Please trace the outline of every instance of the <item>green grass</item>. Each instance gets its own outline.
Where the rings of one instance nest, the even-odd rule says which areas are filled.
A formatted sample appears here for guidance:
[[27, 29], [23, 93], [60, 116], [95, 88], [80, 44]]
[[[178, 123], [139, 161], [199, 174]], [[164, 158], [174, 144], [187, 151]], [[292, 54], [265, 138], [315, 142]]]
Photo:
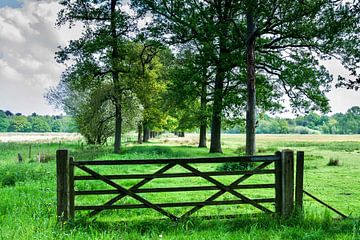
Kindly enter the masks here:
[[[260, 136], [258, 138], [259, 154], [273, 154], [276, 150], [289, 149], [305, 151], [305, 189], [346, 214], [351, 214], [352, 218], [347, 220], [335, 220], [336, 215], [328, 211], [313, 201], [305, 197], [305, 214], [286, 221], [262, 214], [248, 206], [204, 207], [197, 215], [211, 215], [220, 217], [210, 220], [204, 220], [195, 217], [176, 223], [165, 220], [156, 220], [162, 216], [148, 209], [104, 211], [95, 218], [86, 217], [86, 212], [79, 212], [75, 222], [70, 222], [61, 227], [56, 224], [56, 214], [55, 161], [44, 163], [38, 163], [35, 156], [39, 152], [43, 152], [55, 158], [55, 151], [60, 148], [69, 149], [76, 160], [111, 159], [138, 159], [224, 156], [220, 154], [208, 155], [208, 149], [197, 148], [190, 140], [188, 144], [164, 144], [158, 139], [148, 144], [138, 145], [126, 145], [122, 154], [113, 154], [110, 147], [99, 147], [81, 146], [78, 142], [52, 143], [32, 144], [32, 154], [29, 158], [29, 143], [0, 143], [0, 239], [209, 239], [360, 239], [360, 152], [360, 141], [358, 136], [344, 136], [340, 139], [332, 140], [331, 136], [321, 137], [289, 135], [287, 141], [285, 135]], [[147, 199], [154, 202], [190, 201], [203, 201], [215, 191], [188, 194], [184, 193], [167, 194], [141, 194]], [[224, 155], [228, 156], [243, 154], [243, 135], [226, 135], [222, 138]], [[109, 174], [132, 173], [152, 173], [162, 166], [150, 166], [144, 167], [138, 166], [116, 167], [93, 167], [102, 173]], [[170, 180], [156, 179], [143, 187], [150, 187], [209, 185], [206, 181], [196, 178]], [[108, 200], [112, 195], [96, 197], [77, 197], [76, 205], [100, 204]], [[77, 189], [103, 189], [108, 187], [96, 181], [83, 181], [76, 184]], [[250, 197], [272, 197], [274, 192], [265, 190], [244, 190], [243, 193]], [[262, 175], [249, 178], [245, 183], [273, 183], [273, 176]], [[202, 164], [195, 166], [203, 170], [217, 170], [219, 164]], [[222, 214], [245, 214], [235, 219], [221, 219]], [[138, 181], [136, 180], [116, 181], [129, 188]], [[237, 177], [216, 177], [227, 185]], [[175, 214], [180, 215], [189, 208], [166, 209]], [[340, 160], [340, 166], [326, 166], [331, 158]], [[25, 161], [21, 164], [17, 163], [17, 153], [22, 155]], [[134, 199], [124, 198], [122, 203], [137, 203]], [[186, 171], [178, 166], [168, 172]], [[229, 193], [218, 199], [234, 199]], [[76, 174], [82, 174], [78, 169]], [[268, 204], [268, 208], [274, 208]]]

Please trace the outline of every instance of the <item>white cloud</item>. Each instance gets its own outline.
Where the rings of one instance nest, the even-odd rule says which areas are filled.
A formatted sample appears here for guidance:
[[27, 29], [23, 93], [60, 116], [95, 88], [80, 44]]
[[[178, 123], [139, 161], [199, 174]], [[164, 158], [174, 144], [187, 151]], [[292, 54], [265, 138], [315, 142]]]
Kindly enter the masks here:
[[[47, 105], [43, 97], [47, 87], [55, 85], [59, 80], [61, 73], [64, 69], [64, 66], [57, 64], [54, 59], [54, 54], [59, 45], [65, 46], [69, 40], [78, 38], [81, 30], [81, 26], [69, 29], [65, 26], [61, 28], [55, 28], [55, 22], [57, 14], [61, 7], [56, 0], [24, 0], [21, 8], [14, 8], [6, 7], [0, 8], [0, 109], [8, 109], [15, 112], [22, 112], [26, 114], [37, 112], [41, 114], [52, 113], [56, 112], [53, 108]], [[350, 107], [354, 105], [360, 105], [359, 92], [352, 91], [341, 89], [335, 89], [327, 95], [330, 99], [330, 103], [334, 112], [345, 111]], [[338, 62], [329, 62], [326, 65], [334, 75], [344, 74], [344, 71]], [[140, 25], [144, 25], [147, 22], [151, 21], [151, 15], [146, 18]], [[126, 0], [124, 5], [126, 10]]]
[[43, 97], [48, 87], [56, 85], [65, 66], [56, 63], [54, 57], [58, 46], [65, 46], [69, 40], [78, 38], [79, 34], [79, 28], [73, 28], [70, 30], [65, 27], [60, 29], [55, 27], [55, 22], [57, 14], [61, 7], [55, 0], [41, 0], [37, 1], [25, 0], [21, 8], [12, 8], [8, 7], [0, 8], [0, 109], [9, 109], [15, 112], [21, 112], [28, 114], [35, 111], [39, 113], [55, 113], [56, 111], [47, 105]]

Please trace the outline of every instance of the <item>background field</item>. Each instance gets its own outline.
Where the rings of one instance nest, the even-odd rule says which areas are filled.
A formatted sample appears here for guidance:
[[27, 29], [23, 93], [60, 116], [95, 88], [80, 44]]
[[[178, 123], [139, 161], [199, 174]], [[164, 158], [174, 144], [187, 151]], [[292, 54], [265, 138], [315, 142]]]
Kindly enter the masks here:
[[[152, 210], [112, 211], [103, 212], [96, 218], [87, 218], [85, 212], [77, 214], [77, 221], [67, 224], [62, 228], [56, 225], [55, 153], [58, 148], [67, 148], [76, 159], [136, 159], [216, 156], [220, 155], [209, 155], [207, 149], [197, 149], [197, 135], [187, 134], [186, 138], [178, 138], [171, 135], [165, 135], [141, 146], [128, 142], [122, 155], [113, 154], [111, 146], [87, 146], [80, 140], [65, 141], [56, 138], [51, 140], [28, 139], [24, 142], [1, 142], [4, 135], [0, 137], [0, 239], [191, 239], [360, 239], [360, 162], [360, 135], [258, 135], [258, 154], [272, 154], [277, 150], [288, 149], [305, 151], [305, 181], [304, 188], [351, 217], [347, 220], [337, 220], [335, 216], [313, 201], [305, 197], [305, 215], [285, 221], [263, 215], [254, 217], [248, 214], [259, 212], [250, 207], [243, 206], [209, 207], [203, 209], [198, 215], [247, 214], [235, 219], [226, 219], [202, 220], [195, 218], [175, 224], [167, 220], [153, 220], [162, 217]], [[243, 154], [245, 137], [241, 135], [222, 135], [224, 156]], [[167, 195], [169, 194], [146, 195], [147, 199], [154, 201], [195, 200], [204, 200], [209, 193]], [[156, 181], [145, 187], [177, 185], [178, 186], [199, 185], [206, 184], [200, 180], [179, 179], [175, 182]], [[109, 168], [101, 171], [105, 173], [126, 173], [137, 172], [152, 173], [155, 169], [136, 167], [131, 168]], [[110, 196], [97, 198], [78, 197], [77, 204], [102, 203], [111, 197]], [[95, 181], [86, 184], [82, 183], [77, 184], [77, 189], [96, 189], [104, 187]], [[245, 192], [248, 196], [271, 196], [273, 192], [256, 190]], [[273, 182], [273, 177], [259, 179], [255, 178], [248, 182]], [[38, 152], [46, 156], [47, 163], [39, 163], [37, 157]], [[339, 159], [340, 166], [327, 166], [330, 159]], [[22, 155], [25, 161], [22, 165], [17, 163], [17, 153]], [[135, 181], [122, 181], [124, 185], [130, 187]], [[211, 170], [219, 166], [206, 165], [201, 167]], [[175, 214], [181, 214], [185, 209], [172, 209]], [[223, 178], [222, 181], [229, 182], [232, 178]], [[134, 203], [132, 199], [124, 199], [128, 203]], [[224, 198], [231, 199], [231, 195], [225, 195]], [[29, 156], [29, 145], [31, 145], [31, 155]], [[134, 139], [128, 135], [127, 140]], [[23, 140], [27, 137], [19, 136]]]

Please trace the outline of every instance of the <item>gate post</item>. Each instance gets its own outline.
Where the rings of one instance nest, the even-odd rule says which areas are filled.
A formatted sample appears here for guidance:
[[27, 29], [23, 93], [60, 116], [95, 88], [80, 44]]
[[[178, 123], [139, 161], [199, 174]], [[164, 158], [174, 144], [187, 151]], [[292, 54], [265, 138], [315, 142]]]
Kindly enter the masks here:
[[296, 165], [296, 177], [295, 204], [297, 210], [302, 210], [303, 206], [303, 186], [304, 166], [304, 153], [303, 151], [299, 151], [297, 152]]
[[275, 211], [277, 215], [281, 215], [282, 207], [282, 155], [280, 151], [279, 151], [274, 154], [280, 158], [276, 161], [275, 162]]
[[281, 173], [282, 185], [281, 189], [282, 193], [281, 210], [281, 216], [285, 218], [287, 218], [293, 213], [294, 205], [294, 155], [293, 151], [289, 150], [283, 150], [281, 153], [281, 168], [282, 172]]
[[74, 219], [75, 215], [75, 204], [74, 185], [74, 166], [73, 161], [74, 163], [74, 158], [72, 157], [70, 157], [68, 163], [68, 207], [67, 205], [68, 211], [68, 218], [70, 219]]
[[56, 162], [57, 184], [57, 219], [59, 223], [64, 223], [62, 222], [68, 221], [69, 217], [68, 212], [68, 202], [69, 181], [68, 176], [69, 176], [68, 172], [69, 168], [67, 167], [71, 164], [69, 164], [69, 154], [68, 150], [57, 150], [56, 155]]

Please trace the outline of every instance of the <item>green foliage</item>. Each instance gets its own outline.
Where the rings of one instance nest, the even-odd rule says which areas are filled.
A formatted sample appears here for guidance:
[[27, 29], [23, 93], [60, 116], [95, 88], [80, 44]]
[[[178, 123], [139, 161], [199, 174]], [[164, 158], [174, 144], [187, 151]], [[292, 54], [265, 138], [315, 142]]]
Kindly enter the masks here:
[[18, 183], [23, 182], [21, 183], [42, 180], [46, 179], [49, 174], [46, 168], [41, 165], [29, 164], [9, 164], [7, 165], [0, 165], [0, 186], [15, 186], [17, 182]]
[[2, 112], [1, 110], [0, 114], [0, 132], [7, 132], [10, 125], [10, 121], [8, 117], [4, 114], [1, 114]]
[[[314, 112], [291, 119], [275, 117], [271, 117], [267, 115], [259, 116], [258, 125], [255, 131], [260, 134], [321, 134], [360, 134], [360, 112], [358, 106], [354, 106], [348, 110], [345, 114], [341, 113], [337, 113], [331, 116], [325, 115], [320, 115]], [[244, 119], [243, 122], [234, 126], [230, 125], [224, 125], [229, 127], [224, 131], [227, 133], [244, 133]]]
[[240, 162], [236, 163], [232, 162], [230, 163], [224, 163], [217, 168], [217, 170], [222, 171], [235, 171], [248, 170], [252, 170], [255, 166], [255, 164], [250, 162]]
[[38, 116], [35, 116], [30, 118], [30, 121], [32, 125], [32, 132], [51, 132], [52, 130], [48, 122], [43, 118]]
[[31, 124], [26, 117], [27, 116], [14, 116], [11, 120], [9, 128], [10, 133], [11, 132], [31, 132], [32, 128], [32, 126]]
[[9, 115], [11, 114], [6, 115], [4, 111], [0, 110], [0, 132], [79, 132], [74, 122], [74, 119], [68, 116], [47, 116], [49, 115], [42, 116], [35, 113], [29, 116], [19, 115]]

